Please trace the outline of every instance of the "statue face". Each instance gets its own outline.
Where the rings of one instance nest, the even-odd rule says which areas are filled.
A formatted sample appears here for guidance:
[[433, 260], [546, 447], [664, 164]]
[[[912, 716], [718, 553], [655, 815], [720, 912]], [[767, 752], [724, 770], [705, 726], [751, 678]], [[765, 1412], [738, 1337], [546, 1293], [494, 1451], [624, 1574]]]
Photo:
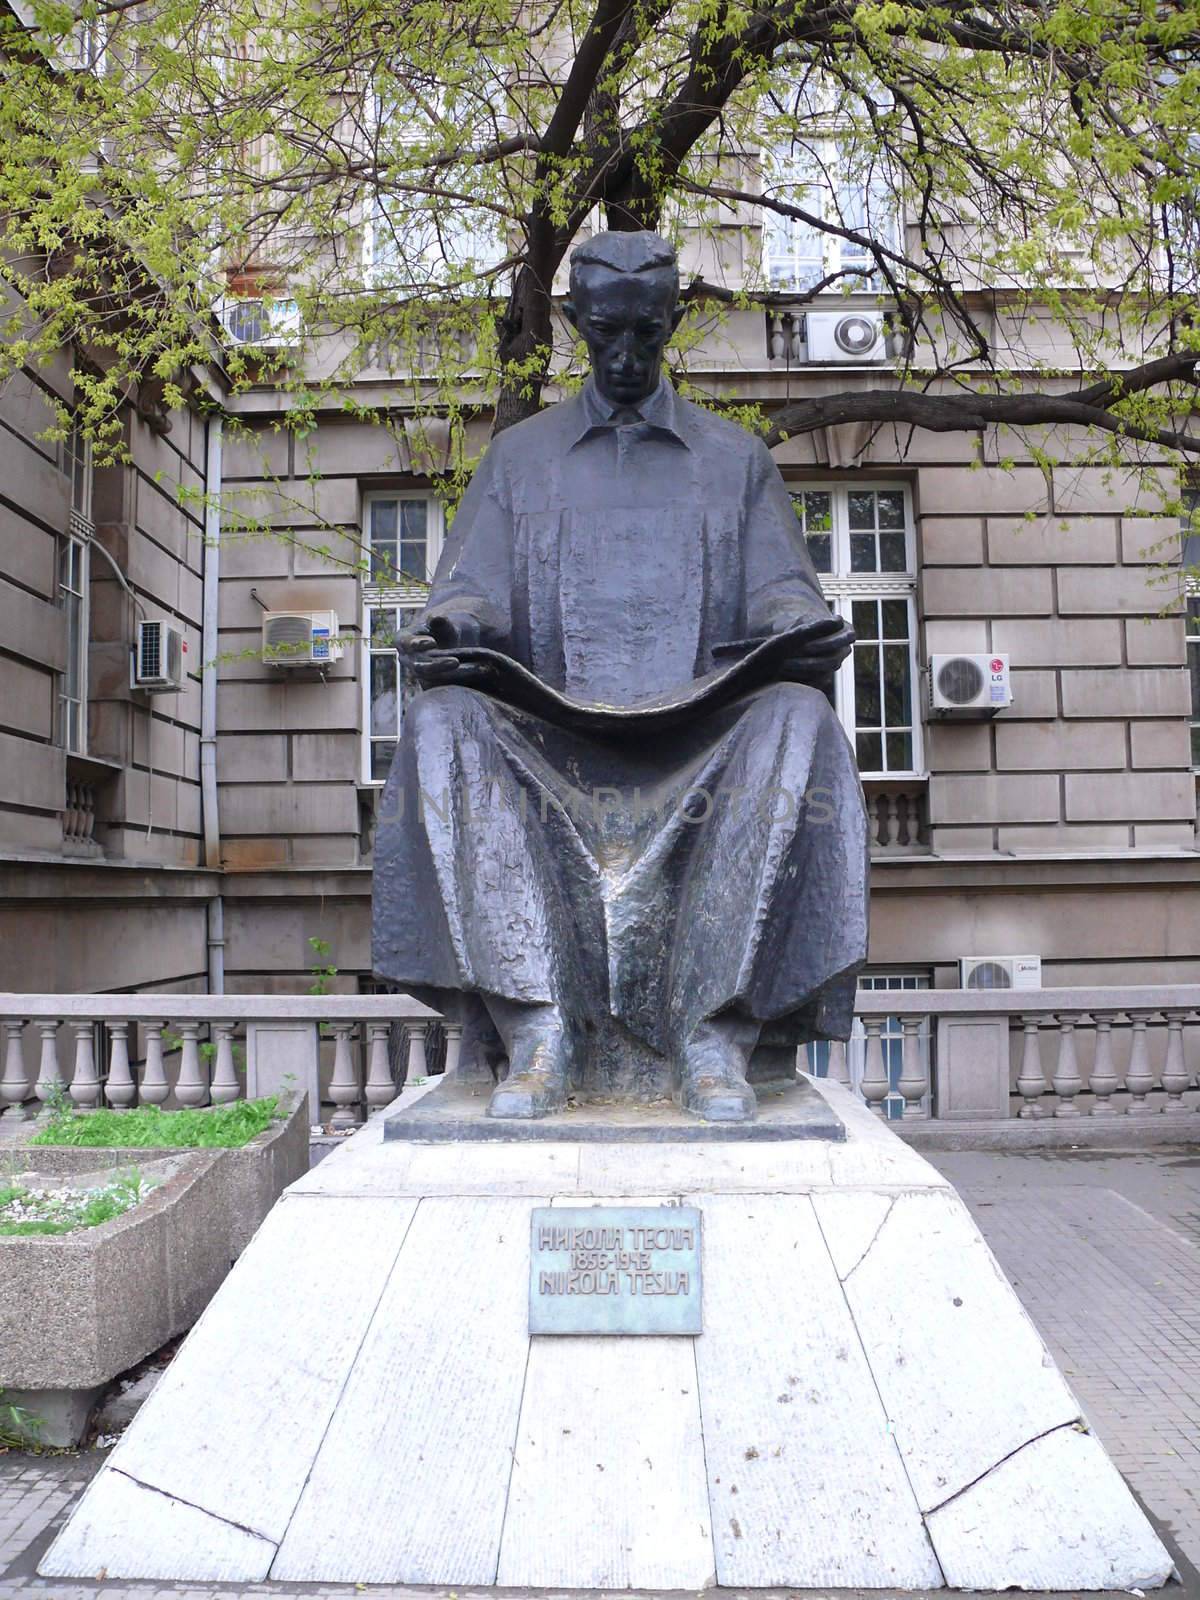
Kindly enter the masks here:
[[678, 304], [674, 274], [667, 272], [624, 274], [593, 266], [579, 277], [574, 302], [566, 304], [565, 312], [587, 346], [598, 391], [613, 405], [636, 405], [653, 393], [660, 380], [663, 349], [684, 311]]

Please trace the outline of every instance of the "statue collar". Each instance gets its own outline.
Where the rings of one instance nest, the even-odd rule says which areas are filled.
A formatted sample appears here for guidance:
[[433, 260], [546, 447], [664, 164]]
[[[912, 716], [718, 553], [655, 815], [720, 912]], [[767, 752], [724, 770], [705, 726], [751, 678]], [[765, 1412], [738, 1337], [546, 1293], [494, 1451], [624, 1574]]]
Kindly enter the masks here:
[[611, 428], [618, 412], [623, 415], [632, 412], [653, 433], [670, 437], [683, 446], [690, 448], [684, 420], [680, 414], [680, 402], [675, 390], [665, 377], [661, 378], [658, 387], [636, 407], [614, 407], [597, 389], [594, 379], [589, 375], [578, 397], [579, 427], [573, 444], [578, 444], [595, 433]]

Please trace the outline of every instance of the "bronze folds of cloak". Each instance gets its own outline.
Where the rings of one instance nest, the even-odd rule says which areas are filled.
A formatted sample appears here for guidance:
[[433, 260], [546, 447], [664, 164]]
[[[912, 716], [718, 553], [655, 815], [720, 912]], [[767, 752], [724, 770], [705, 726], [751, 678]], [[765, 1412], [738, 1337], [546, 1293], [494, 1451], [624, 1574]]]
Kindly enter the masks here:
[[601, 234], [574, 252], [567, 313], [588, 347], [593, 372], [581, 391], [494, 439], [457, 512], [423, 612], [401, 640], [402, 659], [417, 682], [380, 807], [374, 870], [374, 970], [465, 1023], [460, 1072], [496, 1078], [488, 1115], [528, 1119], [563, 1107], [568, 1096], [643, 1099], [673, 1093], [687, 1111], [713, 1121], [754, 1117], [754, 1079], [792, 1071], [798, 1043], [848, 1037], [867, 930], [867, 829], [855, 760], [826, 693], [854, 635], [826, 606], [783, 480], [763, 444], [740, 427], [681, 398], [662, 375], [662, 349], [681, 316], [674, 252], [656, 234]]

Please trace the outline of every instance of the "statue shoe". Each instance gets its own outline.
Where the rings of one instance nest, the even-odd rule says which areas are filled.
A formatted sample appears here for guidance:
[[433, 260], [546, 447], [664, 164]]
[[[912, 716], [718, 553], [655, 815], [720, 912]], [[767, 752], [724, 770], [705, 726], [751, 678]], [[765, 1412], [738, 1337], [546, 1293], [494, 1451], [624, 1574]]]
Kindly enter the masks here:
[[568, 1049], [565, 1035], [557, 1032], [545, 1032], [527, 1040], [515, 1040], [509, 1075], [493, 1090], [487, 1113], [490, 1118], [532, 1120], [565, 1107], [567, 1096]]
[[754, 1119], [757, 1106], [754, 1091], [746, 1081], [743, 1062], [743, 1052], [713, 1025], [702, 1025], [682, 1049], [680, 1101], [683, 1110], [710, 1122], [748, 1122]]

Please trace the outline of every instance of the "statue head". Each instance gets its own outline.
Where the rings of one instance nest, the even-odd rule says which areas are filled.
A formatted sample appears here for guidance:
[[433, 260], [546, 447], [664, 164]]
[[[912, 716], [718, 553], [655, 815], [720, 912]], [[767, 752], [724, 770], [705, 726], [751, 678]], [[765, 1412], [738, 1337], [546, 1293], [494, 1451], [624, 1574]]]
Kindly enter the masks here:
[[652, 393], [660, 381], [663, 349], [685, 312], [678, 302], [679, 280], [675, 251], [667, 241], [652, 232], [601, 232], [577, 247], [570, 258], [570, 297], [564, 307], [565, 314], [587, 346], [597, 389], [613, 405], [636, 405]]

